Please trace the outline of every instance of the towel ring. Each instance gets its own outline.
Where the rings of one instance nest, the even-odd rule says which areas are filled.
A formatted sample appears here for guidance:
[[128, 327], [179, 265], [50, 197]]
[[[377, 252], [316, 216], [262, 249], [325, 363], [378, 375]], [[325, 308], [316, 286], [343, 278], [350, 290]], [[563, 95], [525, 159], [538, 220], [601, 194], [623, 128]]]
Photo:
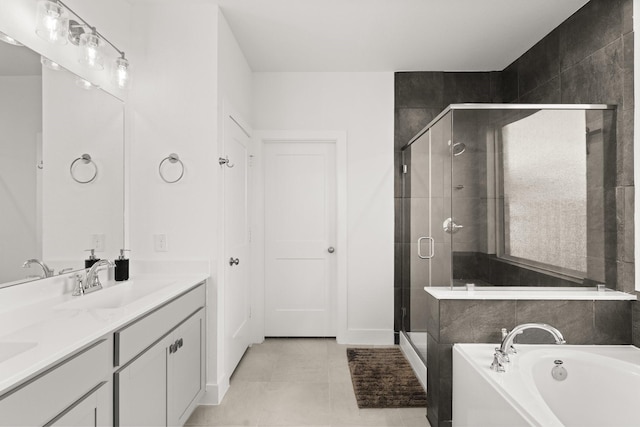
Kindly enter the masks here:
[[[81, 157], [77, 158], [71, 163], [70, 168], [70, 173], [74, 181], [75, 181], [81, 184], [86, 184], [91, 182], [95, 180], [97, 176], [98, 172], [98, 167], [92, 159], [90, 155], [85, 153]], [[92, 164], [94, 168], [94, 173], [92, 177], [85, 181], [78, 179], [74, 174], [74, 167], [78, 161], [81, 161], [85, 164]]]
[[[170, 184], [175, 183], [181, 180], [184, 175], [185, 168], [184, 164], [176, 153], [172, 153], [166, 157], [160, 162], [159, 167], [159, 174], [163, 181]], [[163, 175], [162, 168], [163, 164], [168, 160], [171, 164], [179, 163], [181, 167], [181, 172], [179, 176], [174, 180], [169, 180]]]

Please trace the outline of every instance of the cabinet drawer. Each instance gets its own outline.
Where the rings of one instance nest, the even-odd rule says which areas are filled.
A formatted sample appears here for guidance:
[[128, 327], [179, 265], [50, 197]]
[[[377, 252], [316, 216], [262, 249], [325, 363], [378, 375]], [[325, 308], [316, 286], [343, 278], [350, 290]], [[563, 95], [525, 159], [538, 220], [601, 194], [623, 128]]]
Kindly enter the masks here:
[[109, 345], [105, 339], [64, 361], [5, 395], [0, 398], [0, 426], [25, 426], [44, 425], [92, 389], [107, 377], [109, 368]]
[[184, 319], [205, 305], [205, 288], [204, 283], [200, 285], [142, 318], [114, 333], [115, 346], [114, 353], [114, 366], [120, 366], [125, 364], [143, 351], [180, 323]]

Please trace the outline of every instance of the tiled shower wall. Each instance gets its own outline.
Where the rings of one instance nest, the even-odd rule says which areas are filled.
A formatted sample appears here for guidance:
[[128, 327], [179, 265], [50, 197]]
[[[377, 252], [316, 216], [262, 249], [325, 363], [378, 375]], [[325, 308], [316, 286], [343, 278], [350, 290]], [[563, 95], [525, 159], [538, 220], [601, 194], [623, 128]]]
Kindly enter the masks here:
[[[402, 319], [402, 252], [410, 244], [402, 238], [402, 180], [401, 171], [402, 157], [400, 148], [442, 110], [451, 103], [474, 102], [573, 103], [603, 103], [617, 105], [617, 143], [616, 188], [605, 201], [606, 208], [615, 210], [616, 223], [616, 289], [628, 292], [634, 291], [634, 236], [633, 213], [634, 209], [633, 154], [633, 39], [632, 0], [592, 0], [505, 69], [497, 72], [452, 73], [448, 72], [399, 72], [395, 78], [395, 210], [396, 214], [395, 267], [395, 311], [396, 331], [400, 331]], [[634, 310], [634, 343], [640, 345], [640, 302]]]

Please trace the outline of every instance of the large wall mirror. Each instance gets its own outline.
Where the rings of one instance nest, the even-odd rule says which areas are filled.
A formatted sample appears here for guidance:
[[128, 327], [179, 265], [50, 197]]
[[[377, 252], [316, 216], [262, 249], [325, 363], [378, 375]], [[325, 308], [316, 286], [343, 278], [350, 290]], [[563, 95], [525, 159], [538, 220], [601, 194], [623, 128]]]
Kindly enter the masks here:
[[55, 70], [42, 65], [40, 55], [24, 46], [15, 46], [0, 42], [0, 245], [0, 287], [45, 277], [43, 266], [35, 262], [23, 267], [26, 261], [35, 259], [44, 263], [55, 275], [83, 268], [88, 249], [95, 249], [97, 258], [114, 259], [124, 243], [124, 107], [122, 101], [99, 89], [62, 68]]

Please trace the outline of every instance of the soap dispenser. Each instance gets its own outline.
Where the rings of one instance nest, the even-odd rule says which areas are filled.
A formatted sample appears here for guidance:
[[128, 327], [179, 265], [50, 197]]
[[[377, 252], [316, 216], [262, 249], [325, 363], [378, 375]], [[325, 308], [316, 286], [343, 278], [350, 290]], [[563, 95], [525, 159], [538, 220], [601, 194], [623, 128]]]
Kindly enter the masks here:
[[121, 249], [119, 257], [114, 261], [115, 265], [115, 281], [125, 281], [129, 279], [129, 259], [125, 259], [124, 252], [127, 251], [131, 251], [127, 249]]
[[96, 258], [95, 253], [95, 249], [88, 249], [84, 251], [90, 251], [90, 253], [89, 257], [85, 260], [84, 264], [85, 268], [91, 268], [96, 262], [100, 260], [99, 258]]

